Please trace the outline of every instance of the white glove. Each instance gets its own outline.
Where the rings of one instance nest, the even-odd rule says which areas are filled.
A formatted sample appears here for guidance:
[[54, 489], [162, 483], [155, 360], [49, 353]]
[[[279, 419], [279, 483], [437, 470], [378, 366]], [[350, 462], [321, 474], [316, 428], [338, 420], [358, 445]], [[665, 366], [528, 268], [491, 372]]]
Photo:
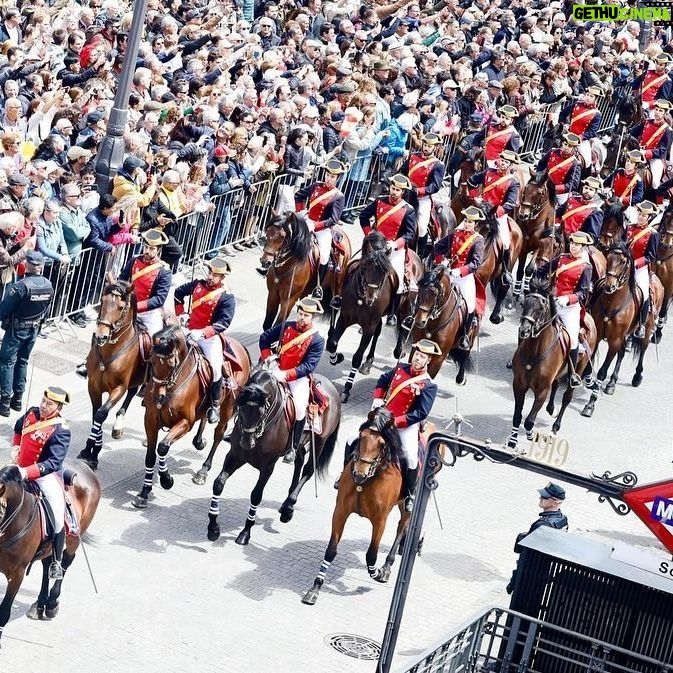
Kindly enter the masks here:
[[454, 278], [458, 278], [461, 277], [461, 273], [459, 269], [452, 269], [450, 272], [450, 276]]
[[190, 317], [188, 313], [182, 313], [178, 318], [179, 325], [182, 327], [186, 326], [188, 322]]
[[379, 398], [373, 400], [371, 407], [372, 410], [376, 409], [380, 407], [384, 406], [384, 400]]
[[273, 354], [267, 358], [263, 361], [263, 363], [267, 368], [271, 368], [278, 360], [278, 355], [274, 354]]
[[283, 370], [277, 368], [272, 370], [272, 374], [274, 375], [277, 380], [283, 382], [287, 380], [287, 371]]
[[195, 343], [199, 341], [203, 336], [203, 330], [201, 329], [194, 329], [189, 332], [188, 338]]
[[26, 469], [22, 467], [18, 467], [19, 472], [21, 476], [21, 478], [25, 480], [27, 477], [27, 473]]
[[568, 306], [570, 301], [568, 296], [561, 296], [556, 299], [557, 306], [564, 307]]
[[396, 247], [394, 243], [390, 241], [387, 244], [387, 250], [388, 254], [389, 254], [395, 250], [396, 250]]
[[13, 446], [12, 449], [10, 456], [10, 463], [12, 464], [16, 464], [19, 456], [20, 448], [19, 446]]

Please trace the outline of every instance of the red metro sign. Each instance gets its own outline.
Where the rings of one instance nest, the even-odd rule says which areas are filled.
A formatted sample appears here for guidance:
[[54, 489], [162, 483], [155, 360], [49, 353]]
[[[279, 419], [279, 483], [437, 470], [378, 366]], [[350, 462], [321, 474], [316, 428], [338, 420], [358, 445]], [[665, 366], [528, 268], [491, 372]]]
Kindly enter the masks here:
[[654, 534], [669, 552], [673, 554], [673, 480], [665, 480], [626, 490], [622, 494], [622, 499]]

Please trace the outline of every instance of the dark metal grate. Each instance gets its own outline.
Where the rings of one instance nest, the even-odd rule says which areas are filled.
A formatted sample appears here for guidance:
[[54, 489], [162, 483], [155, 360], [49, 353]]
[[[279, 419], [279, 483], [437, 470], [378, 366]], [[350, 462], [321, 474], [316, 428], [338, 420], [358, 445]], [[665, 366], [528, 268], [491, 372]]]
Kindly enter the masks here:
[[361, 660], [373, 661], [378, 660], [380, 653], [380, 645], [373, 640], [365, 637], [351, 634], [332, 634], [325, 637], [325, 642], [338, 652], [347, 656]]

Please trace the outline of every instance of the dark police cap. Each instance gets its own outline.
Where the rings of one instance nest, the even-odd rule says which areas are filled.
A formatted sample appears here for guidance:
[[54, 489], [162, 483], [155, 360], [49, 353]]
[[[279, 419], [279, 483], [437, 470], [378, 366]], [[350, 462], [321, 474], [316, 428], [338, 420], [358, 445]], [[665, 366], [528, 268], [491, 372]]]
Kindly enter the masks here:
[[32, 266], [43, 266], [45, 259], [43, 255], [39, 251], [31, 250], [26, 253], [26, 263]]
[[138, 157], [131, 155], [124, 160], [123, 165], [123, 171], [130, 172], [138, 168], [145, 170], [147, 166], [146, 162]]
[[564, 500], [566, 496], [565, 490], [557, 484], [550, 481], [544, 488], [537, 490], [542, 498], [551, 498], [559, 500]]

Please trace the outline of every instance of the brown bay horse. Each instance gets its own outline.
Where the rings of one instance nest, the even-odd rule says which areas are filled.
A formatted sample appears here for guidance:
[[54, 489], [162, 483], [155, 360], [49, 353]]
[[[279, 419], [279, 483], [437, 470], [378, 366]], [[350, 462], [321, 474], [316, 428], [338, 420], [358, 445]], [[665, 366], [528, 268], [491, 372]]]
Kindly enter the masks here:
[[[131, 503], [137, 508], [145, 509], [152, 488], [157, 457], [160, 485], [167, 490], [172, 488], [174, 481], [168, 470], [166, 459], [171, 445], [189, 432], [197, 420], [201, 423], [192, 443], [199, 451], [206, 445], [203, 437], [209, 400], [209, 392], [212, 375], [208, 364], [198, 347], [194, 344], [188, 344], [181, 329], [171, 325], [154, 335], [150, 361], [152, 377], [146, 388], [144, 397], [145, 409], [144, 424], [147, 441], [144, 482], [141, 490]], [[233, 415], [237, 396], [249, 377], [252, 366], [248, 352], [238, 341], [228, 336], [222, 341], [225, 357], [223, 394], [220, 406], [220, 420], [215, 428], [213, 443], [208, 457], [194, 479], [194, 483], [203, 484], [228, 422]], [[157, 446], [159, 429], [168, 427], [169, 431]]]
[[[37, 496], [25, 490], [17, 467], [13, 465], [0, 469], [0, 529], [3, 541], [0, 545], [0, 570], [7, 578], [7, 588], [0, 607], [0, 637], [9, 619], [12, 605], [26, 575], [35, 560], [42, 561], [42, 581], [38, 599], [27, 612], [30, 619], [52, 619], [58, 614], [63, 579], [55, 581], [50, 592], [48, 571], [52, 555], [51, 541], [42, 539], [42, 516], [38, 511], [39, 505]], [[62, 562], [64, 574], [70, 566], [80, 545], [81, 537], [88, 529], [96, 512], [101, 494], [100, 484], [95, 474], [85, 463], [80, 461], [66, 460], [64, 466], [71, 474], [75, 473], [74, 481], [68, 488], [68, 494], [78, 515], [78, 533], [68, 530]]]
[[[283, 456], [291, 441], [294, 413], [287, 385], [279, 382], [267, 368], [262, 367], [255, 370], [239, 396], [237, 415], [231, 438], [231, 449], [226, 455], [222, 469], [214, 481], [210, 506], [207, 536], [210, 541], [218, 540], [221, 532], [218, 520], [220, 498], [226, 482], [231, 475], [247, 463], [259, 471], [259, 477], [251, 493], [250, 506], [244, 527], [235, 540], [237, 544], [245, 545], [249, 543], [251, 530], [255, 523], [257, 509], [262, 499], [264, 489], [274, 470], [276, 462]], [[307, 419], [308, 432], [304, 433], [295, 459], [293, 476], [287, 497], [279, 509], [281, 522], [286, 523], [293, 518], [295, 505], [301, 490], [315, 472], [319, 478], [325, 475], [336, 444], [341, 418], [341, 404], [337, 391], [328, 379], [320, 375], [314, 375], [314, 382], [327, 404], [319, 421], [315, 420], [315, 433], [311, 434], [312, 416], [310, 403]]]
[[599, 236], [595, 246], [604, 254], [611, 246], [624, 240], [625, 233], [624, 214], [621, 202], [617, 199], [610, 199], [605, 204], [603, 211], [603, 220]]
[[[146, 356], [152, 343], [143, 325], [137, 319], [136, 300], [132, 284], [122, 281], [115, 281], [109, 277], [110, 282], [104, 288], [91, 347], [86, 360], [88, 391], [92, 406], [92, 426], [85, 447], [77, 457], [87, 462], [92, 469], [96, 469], [103, 442], [102, 426], [114, 406], [126, 395], [121, 408], [117, 413], [112, 435], [114, 439], [122, 438], [125, 415], [131, 401], [146, 378], [147, 368], [142, 355], [141, 339], [145, 339]], [[103, 394], [109, 395], [104, 405], [102, 401]]]
[[319, 254], [318, 246], [303, 217], [293, 213], [282, 215], [274, 214], [266, 227], [266, 239], [260, 262], [264, 265], [270, 264], [266, 279], [268, 293], [263, 330], [267, 330], [274, 325], [285, 321], [298, 300], [307, 295], [316, 285]]
[[405, 320], [401, 320], [398, 329], [398, 338], [393, 354], [398, 360], [404, 356], [403, 349], [409, 342], [413, 343], [424, 338], [431, 339], [437, 343], [442, 351], [441, 355], [433, 356], [428, 367], [429, 374], [434, 380], [447, 357], [451, 357], [458, 366], [456, 381], [461, 386], [465, 381], [465, 373], [471, 369], [470, 351], [457, 348], [464, 320], [467, 316], [467, 308], [459, 291], [453, 286], [447, 269], [440, 265], [425, 274], [418, 283], [418, 292], [414, 303], [407, 299], [400, 308], [400, 317], [410, 316], [412, 325], [404, 325]]
[[513, 292], [515, 298], [520, 297], [521, 293], [527, 291], [527, 286], [530, 281], [530, 275], [525, 273], [528, 268], [526, 264], [529, 254], [536, 254], [545, 231], [553, 227], [557, 202], [555, 186], [546, 172], [536, 172], [529, 180], [524, 188], [517, 217], [517, 222], [522, 232], [522, 243], [518, 258], [516, 277]]
[[[546, 411], [553, 416], [555, 398], [561, 377], [567, 368], [570, 339], [557, 314], [548, 280], [532, 279], [530, 285], [530, 291], [524, 297], [522, 314], [518, 333], [519, 343], [512, 359], [513, 379], [513, 389], [515, 404], [512, 427], [507, 443], [510, 448], [516, 448], [526, 394], [529, 389], [534, 393], [534, 401], [530, 411], [524, 422], [527, 439], [533, 440], [533, 430], [537, 415], [547, 399]], [[581, 351], [577, 363], [577, 374], [581, 376], [590, 360], [597, 344], [597, 331], [592, 317], [586, 314], [580, 336]], [[568, 381], [559, 412], [552, 426], [552, 431], [555, 435], [560, 429], [564, 414], [573, 397], [573, 389]]]
[[664, 292], [661, 311], [658, 318], [655, 331], [652, 337], [652, 341], [657, 344], [661, 341], [663, 328], [666, 322], [670, 302], [673, 295], [673, 207], [669, 207], [666, 211], [659, 226], [660, 239], [655, 262], [651, 265], [651, 269], [657, 276], [662, 284]]
[[[581, 412], [582, 416], [592, 417], [600, 388], [608, 395], [613, 395], [624, 355], [625, 355], [627, 338], [632, 335], [637, 327], [640, 307], [643, 300], [636, 288], [634, 262], [629, 247], [622, 242], [613, 245], [606, 254], [607, 265], [606, 276], [599, 289], [593, 296], [591, 310], [597, 329], [597, 345], [603, 340], [607, 341], [608, 349], [603, 362], [596, 375], [596, 380], [589, 401]], [[651, 308], [647, 321], [644, 339], [632, 339], [633, 353], [638, 359], [635, 373], [631, 383], [635, 388], [642, 383], [643, 359], [662, 307], [663, 295], [663, 287], [657, 276], [653, 275], [650, 280], [650, 290]], [[605, 382], [611, 364], [616, 355], [617, 359], [614, 370], [607, 384]]]

